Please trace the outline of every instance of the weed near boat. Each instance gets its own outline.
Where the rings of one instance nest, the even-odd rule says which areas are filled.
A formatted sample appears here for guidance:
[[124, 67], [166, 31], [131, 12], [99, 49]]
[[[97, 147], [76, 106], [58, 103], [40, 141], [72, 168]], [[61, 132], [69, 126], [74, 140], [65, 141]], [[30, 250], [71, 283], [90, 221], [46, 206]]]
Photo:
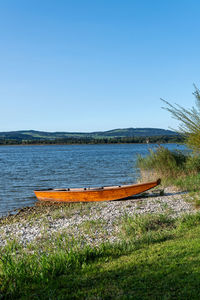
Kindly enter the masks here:
[[183, 190], [194, 191], [199, 190], [200, 184], [200, 156], [196, 154], [188, 153], [186, 154], [178, 150], [172, 151], [164, 147], [160, 146], [154, 152], [152, 149], [147, 157], [138, 156], [137, 165], [141, 171], [141, 176], [145, 182], [147, 176], [148, 180], [154, 178], [162, 178], [162, 185], [174, 185]]

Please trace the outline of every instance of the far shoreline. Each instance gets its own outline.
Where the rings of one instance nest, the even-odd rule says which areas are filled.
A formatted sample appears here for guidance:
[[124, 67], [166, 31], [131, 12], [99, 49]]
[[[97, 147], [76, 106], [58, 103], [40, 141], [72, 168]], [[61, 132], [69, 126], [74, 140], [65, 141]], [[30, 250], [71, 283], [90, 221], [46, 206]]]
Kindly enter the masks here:
[[139, 145], [145, 145], [158, 144], [156, 145], [165, 144], [171, 144], [184, 145], [184, 142], [178, 142], [174, 141], [166, 142], [161, 141], [163, 142], [151, 142], [147, 143], [143, 142], [122, 142], [114, 143], [110, 142], [106, 143], [35, 143], [13, 144], [0, 144], [0, 148], [2, 146], [61, 146], [70, 145], [68, 146], [75, 145], [112, 145], [124, 145], [122, 144], [130, 145], [128, 144], [134, 145], [132, 144]]

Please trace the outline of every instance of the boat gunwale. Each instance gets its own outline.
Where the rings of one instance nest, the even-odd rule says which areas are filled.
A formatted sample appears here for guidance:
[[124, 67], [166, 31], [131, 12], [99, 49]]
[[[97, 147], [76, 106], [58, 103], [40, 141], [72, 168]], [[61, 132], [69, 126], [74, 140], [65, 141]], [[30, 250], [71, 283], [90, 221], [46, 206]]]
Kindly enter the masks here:
[[114, 190], [119, 189], [117, 190], [142, 186], [145, 185], [154, 184], [159, 185], [161, 181], [160, 179], [156, 179], [158, 180], [142, 183], [140, 183], [128, 185], [108, 186], [97, 187], [79, 188], [75, 188], [51, 189], [38, 190], [34, 190], [34, 192], [38, 192], [57, 193], [64, 193], [68, 192], [69, 193], [71, 192], [78, 193], [82, 192], [80, 193], [87, 192], [85, 193], [91, 192], [89, 193], [96, 192]]

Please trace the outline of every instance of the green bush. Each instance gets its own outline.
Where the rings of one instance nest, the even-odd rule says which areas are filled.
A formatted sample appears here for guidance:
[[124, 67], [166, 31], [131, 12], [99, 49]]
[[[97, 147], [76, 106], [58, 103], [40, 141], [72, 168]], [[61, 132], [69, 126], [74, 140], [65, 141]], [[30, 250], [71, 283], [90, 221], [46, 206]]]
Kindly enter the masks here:
[[164, 147], [160, 146], [161, 147], [158, 147], [156, 151], [154, 151], [150, 149], [150, 153], [148, 156], [144, 157], [138, 156], [137, 165], [140, 169], [145, 170], [151, 170], [157, 173], [159, 175], [157, 176], [166, 177], [172, 176], [173, 177], [184, 172], [187, 159], [187, 156], [182, 153], [182, 152], [177, 150], [173, 151], [171, 151]]
[[199, 154], [200, 152], [200, 90], [194, 85], [195, 90], [193, 93], [196, 99], [196, 107], [193, 106], [191, 109], [187, 109], [177, 104], [173, 105], [166, 101], [162, 99], [161, 100], [165, 103], [166, 107], [162, 107], [166, 110], [171, 113], [172, 117], [176, 119], [180, 122], [180, 124], [177, 131], [181, 134], [182, 134], [185, 139], [186, 144], [197, 153]]
[[200, 172], [200, 156], [196, 155], [189, 155], [187, 158], [185, 167], [187, 171], [188, 176], [190, 174], [196, 174]]
[[[198, 191], [199, 191], [200, 185], [200, 173], [196, 174], [192, 174], [187, 176], [181, 177], [181, 176], [176, 178], [172, 178], [171, 180], [175, 186], [179, 187], [181, 190], [185, 190], [193, 192]], [[199, 201], [195, 201], [196, 205]]]
[[159, 178], [163, 179], [166, 184], [172, 183], [177, 186], [183, 189], [186, 189], [191, 191], [198, 190], [200, 186], [200, 156], [192, 154], [185, 154], [179, 150], [171, 151], [163, 147], [159, 146], [154, 152], [152, 149], [147, 157], [138, 156], [137, 165], [141, 170], [142, 178], [146, 180], [146, 173], [150, 174], [151, 178]]

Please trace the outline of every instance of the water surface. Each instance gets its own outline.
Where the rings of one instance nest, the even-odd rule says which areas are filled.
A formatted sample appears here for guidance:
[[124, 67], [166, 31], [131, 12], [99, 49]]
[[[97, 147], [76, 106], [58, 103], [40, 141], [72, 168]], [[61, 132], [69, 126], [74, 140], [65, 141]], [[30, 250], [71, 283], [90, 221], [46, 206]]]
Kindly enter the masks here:
[[[36, 199], [33, 192], [34, 189], [55, 188], [92, 187], [96, 186], [117, 185], [129, 184], [137, 181], [139, 175], [139, 171], [135, 166], [136, 160], [138, 154], [147, 155], [149, 147], [154, 148], [158, 145], [136, 144], [120, 144], [110, 145], [67, 145], [23, 146], [0, 146], [0, 216], [5, 215], [10, 211], [27, 206], [34, 205]], [[184, 149], [184, 146], [180, 146], [175, 144], [169, 144], [164, 146], [173, 149]]]

